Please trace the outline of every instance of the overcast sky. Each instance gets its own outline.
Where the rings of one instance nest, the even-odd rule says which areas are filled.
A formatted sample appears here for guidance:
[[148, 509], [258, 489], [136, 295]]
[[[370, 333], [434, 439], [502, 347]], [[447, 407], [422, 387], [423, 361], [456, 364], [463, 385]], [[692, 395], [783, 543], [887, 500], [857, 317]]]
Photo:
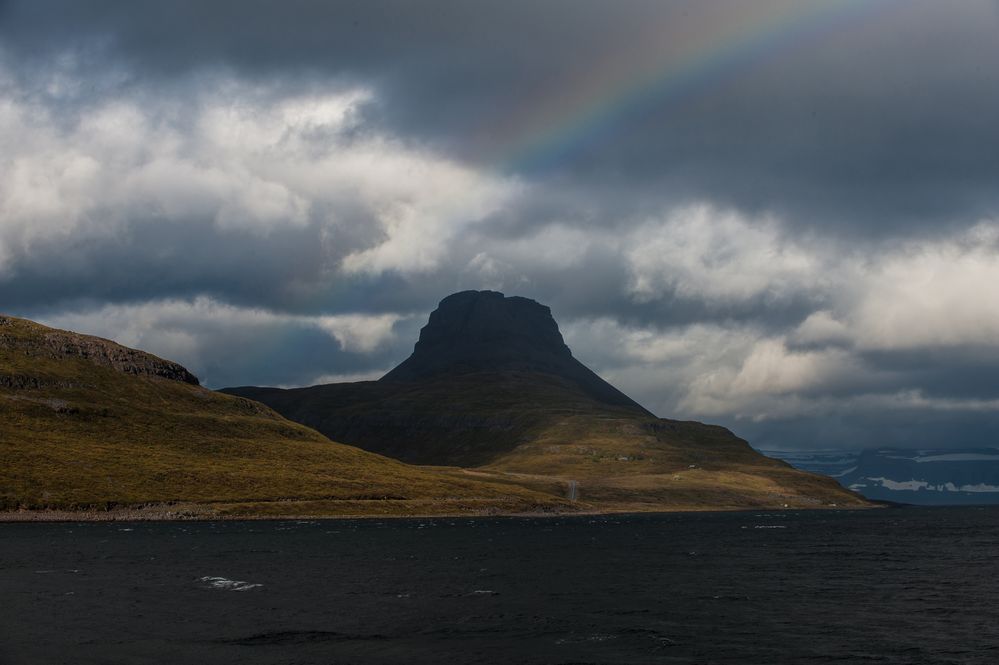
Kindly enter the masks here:
[[112, 339], [182, 362], [208, 385], [297, 385], [376, 378], [407, 356], [430, 310], [451, 291], [488, 288], [550, 304], [574, 355], [660, 416], [723, 423], [762, 448], [999, 445], [999, 1], [779, 0], [424, 2], [0, 0], [0, 311]]

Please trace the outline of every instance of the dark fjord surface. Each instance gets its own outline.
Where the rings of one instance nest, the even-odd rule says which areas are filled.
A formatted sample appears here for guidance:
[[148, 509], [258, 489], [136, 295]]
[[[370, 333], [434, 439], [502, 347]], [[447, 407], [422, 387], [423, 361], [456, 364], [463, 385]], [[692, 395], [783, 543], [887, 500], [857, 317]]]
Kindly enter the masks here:
[[993, 663], [999, 660], [999, 508], [892, 508], [859, 512], [811, 512], [293, 522], [0, 524], [0, 664], [59, 663], [319, 663]]

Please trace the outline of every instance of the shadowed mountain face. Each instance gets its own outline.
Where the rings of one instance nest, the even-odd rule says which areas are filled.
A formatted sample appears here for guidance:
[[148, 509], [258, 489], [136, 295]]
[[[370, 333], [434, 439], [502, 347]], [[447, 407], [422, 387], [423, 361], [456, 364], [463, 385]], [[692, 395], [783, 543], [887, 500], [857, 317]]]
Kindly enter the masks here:
[[289, 389], [242, 387], [223, 391], [261, 401], [288, 418], [314, 428], [333, 439], [414, 464], [472, 467], [477, 475], [576, 498], [595, 509], [636, 510], [863, 505], [863, 500], [829, 479], [796, 470], [782, 462], [764, 457], [723, 427], [657, 418], [572, 357], [548, 308], [533, 301], [489, 291], [466, 291], [446, 297], [429, 317], [411, 356], [380, 380]]
[[382, 378], [380, 382], [425, 382], [444, 377], [475, 373], [526, 372], [557, 376], [571, 383], [583, 393], [598, 401], [606, 404], [644, 409], [575, 359], [563, 339], [549, 307], [523, 297], [506, 297], [501, 293], [490, 291], [465, 291], [446, 297], [431, 314], [410, 357]]

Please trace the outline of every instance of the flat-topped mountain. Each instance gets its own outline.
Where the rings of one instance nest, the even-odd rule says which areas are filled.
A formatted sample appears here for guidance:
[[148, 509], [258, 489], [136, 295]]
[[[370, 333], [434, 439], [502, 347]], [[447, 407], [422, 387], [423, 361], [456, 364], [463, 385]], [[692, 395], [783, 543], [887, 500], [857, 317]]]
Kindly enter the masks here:
[[464, 291], [446, 297], [432, 313], [426, 326], [422, 329], [412, 355], [382, 378], [380, 382], [427, 382], [438, 378], [476, 373], [527, 372], [557, 376], [574, 384], [579, 390], [598, 401], [608, 404], [643, 408], [605, 381], [572, 356], [548, 307], [523, 297], [507, 297], [495, 291]]
[[170, 512], [197, 515], [441, 514], [566, 509], [569, 503], [561, 498], [452, 471], [416, 467], [331, 441], [313, 430], [285, 419], [259, 402], [206, 390], [183, 366], [103, 339], [57, 330], [22, 319], [0, 316], [0, 510], [48, 509], [79, 510], [133, 509], [152, 505], [156, 517]]
[[429, 318], [411, 356], [378, 381], [323, 385], [296, 389], [241, 387], [223, 391], [261, 401], [290, 419], [312, 427], [333, 439], [414, 464], [462, 466], [481, 477], [569, 496], [596, 510], [646, 510], [775, 507], [861, 506], [865, 500], [830, 479], [793, 469], [789, 464], [763, 456], [723, 427], [657, 418], [576, 360], [565, 344], [549, 308], [528, 299], [487, 291], [465, 291], [445, 298]]

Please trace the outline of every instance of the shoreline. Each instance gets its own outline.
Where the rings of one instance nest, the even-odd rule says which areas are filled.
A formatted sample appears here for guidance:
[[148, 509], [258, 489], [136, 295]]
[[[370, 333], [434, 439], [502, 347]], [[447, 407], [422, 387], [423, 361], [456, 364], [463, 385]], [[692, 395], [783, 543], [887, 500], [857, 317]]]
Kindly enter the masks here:
[[139, 508], [102, 511], [38, 510], [0, 511], [0, 524], [30, 523], [171, 522], [268, 521], [321, 521], [388, 519], [474, 519], [499, 517], [520, 518], [587, 517], [609, 515], [633, 515], [758, 512], [791, 512], [864, 511], [876, 509], [909, 507], [901, 504], [874, 504], [868, 505], [800, 507], [767, 506], [733, 507], [704, 506], [676, 507], [647, 510], [623, 507], [619, 509], [584, 509], [576, 511], [489, 511], [386, 513], [346, 513], [340, 514], [292, 513], [276, 515], [258, 514], [242, 514], [180, 511], [161, 508]]

